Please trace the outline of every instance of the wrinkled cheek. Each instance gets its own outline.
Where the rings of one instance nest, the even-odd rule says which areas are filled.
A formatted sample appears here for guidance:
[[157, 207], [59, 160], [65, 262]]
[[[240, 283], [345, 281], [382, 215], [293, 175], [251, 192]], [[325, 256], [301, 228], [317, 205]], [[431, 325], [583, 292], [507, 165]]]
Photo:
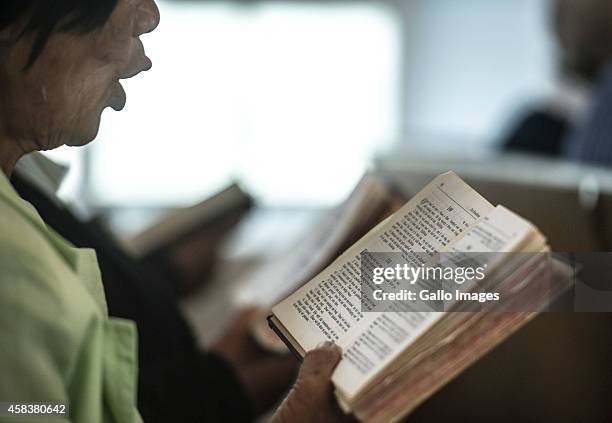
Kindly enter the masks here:
[[134, 48], [134, 40], [125, 28], [119, 29], [113, 27], [110, 31], [106, 31], [97, 38], [94, 53], [95, 60], [103, 64], [113, 64], [117, 71], [124, 68], [132, 55]]
[[[70, 108], [72, 111], [70, 121], [66, 123], [75, 131], [77, 136], [86, 138], [97, 133], [101, 115], [107, 101], [109, 95], [110, 81], [108, 74], [102, 69], [92, 75], [91, 79], [87, 80], [75, 94], [71, 98], [71, 104]], [[83, 141], [90, 141], [88, 139]]]
[[86, 78], [79, 80], [73, 75], [67, 75], [62, 84], [57, 84], [54, 90], [48, 92], [46, 103], [35, 109], [39, 112], [33, 124], [37, 126], [37, 139], [40, 147], [46, 149], [56, 148], [64, 144], [79, 145], [90, 140], [97, 132], [106, 92], [103, 73], [99, 71], [91, 74]]
[[12, 126], [15, 132], [14, 136], [34, 142], [41, 149], [49, 149], [53, 143], [58, 129], [58, 125], [57, 114], [61, 112], [62, 107], [54, 90], [49, 87], [41, 81], [37, 81], [34, 83], [22, 86], [22, 95], [15, 97], [12, 106], [14, 112], [13, 116], [14, 120]]
[[63, 140], [66, 135], [68, 126], [68, 121], [74, 118], [68, 112], [69, 106], [63, 96], [59, 96], [52, 92], [47, 92], [46, 97], [46, 101], [33, 108], [34, 112], [32, 115], [33, 120], [30, 127], [33, 131], [32, 136], [38, 146], [42, 150], [49, 150], [60, 146], [64, 143]]

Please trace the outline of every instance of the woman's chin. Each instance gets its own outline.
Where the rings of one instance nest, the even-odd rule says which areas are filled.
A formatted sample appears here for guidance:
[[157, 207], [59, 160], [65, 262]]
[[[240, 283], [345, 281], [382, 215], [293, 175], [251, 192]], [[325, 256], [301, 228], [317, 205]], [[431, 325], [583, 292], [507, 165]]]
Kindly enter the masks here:
[[84, 126], [77, 131], [70, 137], [66, 140], [65, 145], [76, 147], [84, 146], [90, 143], [97, 137], [99, 130], [101, 120], [101, 116], [97, 116], [97, 118], [92, 118], [89, 124]]

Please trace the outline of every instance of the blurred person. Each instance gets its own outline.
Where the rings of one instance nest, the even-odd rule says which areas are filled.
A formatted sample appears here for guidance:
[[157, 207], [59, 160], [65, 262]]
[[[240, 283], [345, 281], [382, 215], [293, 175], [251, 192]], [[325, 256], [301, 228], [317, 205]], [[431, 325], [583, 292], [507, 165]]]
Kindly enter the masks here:
[[[102, 273], [94, 249], [76, 247], [48, 225], [35, 208], [19, 196], [9, 181], [18, 159], [30, 153], [66, 145], [82, 146], [94, 139], [98, 131], [102, 112], [107, 106], [121, 111], [127, 98], [119, 81], [151, 68], [139, 36], [153, 30], [159, 22], [159, 12], [153, 0], [3, 0], [0, 7], [0, 231], [0, 401], [22, 403], [65, 402], [70, 413], [46, 421], [103, 422], [141, 422], [137, 402], [147, 421], [248, 421], [273, 403], [294, 372], [287, 359], [265, 355], [247, 336], [251, 313], [246, 311], [213, 348], [214, 353], [199, 352], [188, 327], [174, 301], [154, 279], [118, 253], [113, 244], [99, 234], [91, 233], [57, 204], [47, 207], [45, 214], [57, 229], [68, 233], [84, 247], [94, 246], [101, 253]], [[331, 395], [330, 375], [342, 353], [331, 343], [308, 353], [293, 388], [272, 419], [279, 422], [335, 421], [343, 418]], [[32, 198], [46, 195], [39, 188], [19, 179], [12, 181]], [[125, 304], [106, 304], [105, 289], [109, 299], [121, 298]], [[136, 325], [126, 318], [135, 318], [142, 337], [138, 343]], [[53, 198], [39, 197], [39, 205]], [[109, 317], [108, 309], [116, 311], [118, 316]], [[143, 370], [138, 373], [138, 357]], [[109, 285], [102, 285], [108, 275]]]
[[567, 158], [576, 162], [605, 167], [612, 167], [612, 67], [608, 67], [596, 87], [593, 102], [587, 114], [581, 123], [568, 134], [565, 143]]
[[612, 51], [612, 29], [609, 24], [610, 20], [610, 4], [605, 0], [553, 0], [550, 11], [551, 30], [557, 49], [558, 57], [557, 61], [559, 75], [555, 89], [551, 96], [542, 103], [521, 114], [505, 134], [501, 143], [504, 150], [521, 152], [552, 157], [562, 157], [566, 155], [566, 138], [583, 120], [588, 112], [592, 94]]
[[612, 3], [605, 0], [584, 0], [580, 1], [558, 0], [566, 22], [567, 65], [593, 82], [593, 99], [584, 117], [565, 139], [565, 151], [568, 158], [578, 162], [612, 167]]

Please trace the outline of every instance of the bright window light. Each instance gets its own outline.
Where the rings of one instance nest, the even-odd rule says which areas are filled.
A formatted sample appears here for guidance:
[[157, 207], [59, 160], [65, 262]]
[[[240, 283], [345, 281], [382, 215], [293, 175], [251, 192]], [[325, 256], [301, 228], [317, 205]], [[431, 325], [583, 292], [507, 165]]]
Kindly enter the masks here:
[[201, 2], [160, 2], [161, 24], [155, 32], [143, 38], [147, 53], [153, 62], [153, 70], [124, 83], [128, 98], [127, 107], [121, 113], [105, 112], [100, 133], [92, 149], [91, 197], [97, 205], [139, 206], [187, 204], [201, 199], [237, 179], [265, 204], [318, 206], [334, 204], [347, 194], [365, 170], [374, 152], [389, 145], [399, 137], [401, 35], [392, 11], [375, 2], [351, 4], [260, 3], [254, 6]]

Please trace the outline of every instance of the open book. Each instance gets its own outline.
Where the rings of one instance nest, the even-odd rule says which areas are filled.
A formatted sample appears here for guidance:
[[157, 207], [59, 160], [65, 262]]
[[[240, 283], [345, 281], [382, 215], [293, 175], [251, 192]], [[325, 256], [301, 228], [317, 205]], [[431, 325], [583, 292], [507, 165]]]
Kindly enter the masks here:
[[[379, 224], [315, 277], [273, 308], [269, 324], [295, 354], [302, 356], [323, 341], [332, 340], [343, 348], [343, 357], [332, 377], [337, 399], [342, 408], [362, 421], [373, 422], [395, 421], [406, 415], [461, 371], [528, 321], [567, 285], [550, 276], [550, 269], [542, 259], [549, 248], [544, 237], [533, 225], [501, 206], [494, 207], [452, 172], [438, 177], [397, 212]], [[363, 308], [364, 268], [365, 254], [395, 254], [414, 266], [422, 266], [422, 256], [431, 258], [430, 266], [445, 253], [463, 254], [470, 251], [470, 259], [486, 270], [481, 279], [460, 285], [462, 292], [467, 296], [490, 291], [505, 294], [505, 306], [496, 311], [483, 312], [464, 307], [466, 303], [444, 298], [443, 310], [409, 302], [384, 302], [373, 311]], [[430, 281], [417, 280], [414, 287], [424, 289]]]

